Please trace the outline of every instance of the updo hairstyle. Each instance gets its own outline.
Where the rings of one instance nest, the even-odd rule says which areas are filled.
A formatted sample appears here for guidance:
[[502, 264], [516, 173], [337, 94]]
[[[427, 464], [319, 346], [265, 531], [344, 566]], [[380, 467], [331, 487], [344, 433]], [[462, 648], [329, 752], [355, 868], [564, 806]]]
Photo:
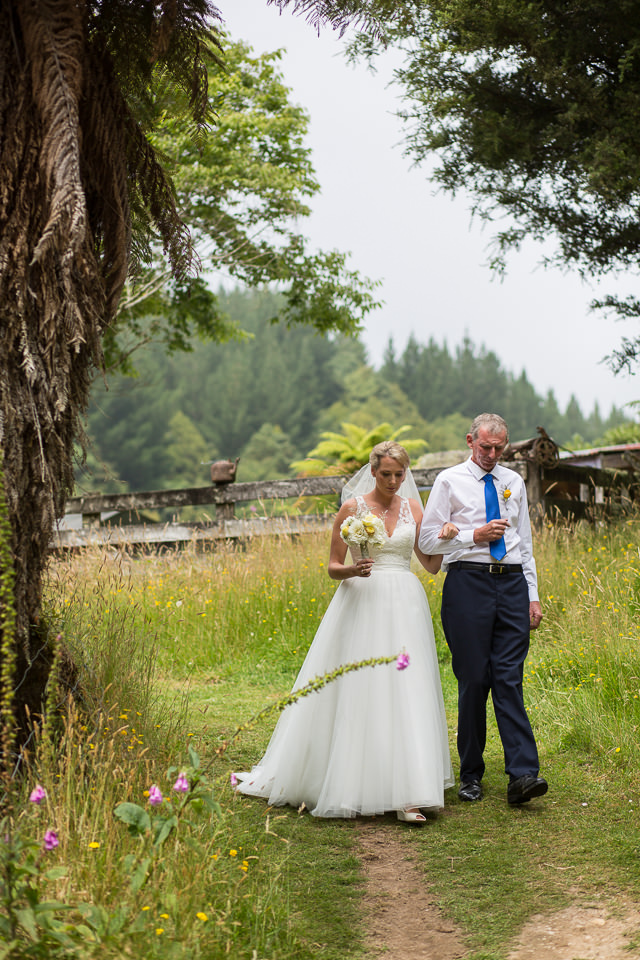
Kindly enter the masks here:
[[377, 470], [383, 457], [390, 457], [394, 459], [406, 470], [410, 465], [410, 458], [405, 448], [396, 441], [384, 441], [375, 445], [370, 454], [369, 461], [372, 469]]

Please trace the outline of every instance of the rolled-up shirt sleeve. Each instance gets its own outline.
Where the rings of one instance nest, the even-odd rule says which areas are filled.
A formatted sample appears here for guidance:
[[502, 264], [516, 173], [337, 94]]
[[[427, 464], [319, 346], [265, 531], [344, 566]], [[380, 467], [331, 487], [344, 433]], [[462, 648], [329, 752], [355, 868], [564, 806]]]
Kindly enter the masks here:
[[537, 570], [533, 551], [531, 525], [526, 494], [523, 490], [518, 515], [518, 531], [520, 538], [520, 552], [523, 571], [528, 587], [530, 602], [539, 600], [537, 581]]
[[474, 530], [470, 527], [460, 528], [456, 537], [450, 540], [439, 539], [438, 535], [445, 523], [452, 521], [451, 510], [451, 499], [447, 481], [440, 474], [436, 479], [425, 507], [419, 535], [419, 549], [426, 554], [434, 554], [447, 555], [459, 551], [467, 546], [473, 545], [473, 538]]
[[[492, 559], [488, 542], [474, 543], [474, 530], [486, 523], [486, 508], [483, 478], [484, 472], [470, 460], [461, 465], [447, 469], [437, 476], [425, 507], [418, 542], [420, 550], [426, 554], [438, 554], [443, 556], [442, 570], [446, 571], [450, 562], [465, 560], [480, 563], [491, 563]], [[531, 526], [524, 481], [519, 475], [505, 468], [497, 467], [493, 473], [498, 485], [502, 516], [510, 522], [504, 534], [507, 553], [504, 563], [521, 564], [527, 582], [530, 602], [538, 599], [536, 564], [533, 555]], [[446, 522], [454, 523], [459, 532], [455, 538], [443, 541], [437, 537]]]

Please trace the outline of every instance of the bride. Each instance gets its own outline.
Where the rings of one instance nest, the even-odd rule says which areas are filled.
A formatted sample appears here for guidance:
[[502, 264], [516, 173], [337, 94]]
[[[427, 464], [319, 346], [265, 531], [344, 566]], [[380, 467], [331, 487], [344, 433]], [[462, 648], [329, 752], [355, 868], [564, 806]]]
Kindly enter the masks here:
[[[454, 784], [448, 745], [447, 728], [430, 613], [423, 588], [410, 569], [412, 552], [430, 573], [438, 572], [442, 557], [425, 555], [416, 546], [422, 511], [417, 488], [408, 468], [410, 458], [402, 445], [389, 440], [374, 447], [369, 464], [345, 485], [342, 505], [333, 527], [328, 575], [341, 582], [325, 614], [294, 685], [295, 690], [341, 665], [374, 657], [388, 657], [406, 651], [410, 666], [401, 672], [386, 664], [363, 668], [343, 676], [287, 707], [280, 717], [263, 759], [249, 772], [236, 774], [240, 793], [266, 798], [271, 805], [305, 806], [316, 817], [350, 817], [396, 811], [399, 819], [417, 824], [426, 821], [422, 810], [443, 808], [444, 790]], [[381, 546], [371, 548], [372, 557], [347, 556], [347, 547], [340, 533], [346, 518], [373, 513], [383, 521], [386, 536]], [[445, 540], [456, 535], [457, 529], [448, 523], [440, 534]]]

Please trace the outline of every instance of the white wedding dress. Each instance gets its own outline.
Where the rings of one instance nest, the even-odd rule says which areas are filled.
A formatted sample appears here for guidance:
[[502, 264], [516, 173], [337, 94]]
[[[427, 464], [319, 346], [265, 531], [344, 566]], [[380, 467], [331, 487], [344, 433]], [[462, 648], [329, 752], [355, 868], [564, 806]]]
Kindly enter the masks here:
[[[430, 612], [422, 585], [409, 568], [415, 539], [415, 524], [408, 501], [403, 498], [397, 526], [384, 545], [371, 553], [375, 560], [370, 578], [352, 578], [341, 582], [325, 614], [294, 685], [294, 690], [345, 663], [408, 652], [411, 664], [401, 672], [391, 663], [351, 672], [287, 707], [280, 717], [264, 757], [250, 772], [237, 774], [239, 792], [265, 798], [271, 805], [304, 805], [318, 817], [349, 817], [378, 814], [413, 807], [438, 809], [444, 805], [444, 789], [454, 784], [448, 744], [447, 728]], [[357, 497], [357, 514], [369, 512], [364, 499]]]

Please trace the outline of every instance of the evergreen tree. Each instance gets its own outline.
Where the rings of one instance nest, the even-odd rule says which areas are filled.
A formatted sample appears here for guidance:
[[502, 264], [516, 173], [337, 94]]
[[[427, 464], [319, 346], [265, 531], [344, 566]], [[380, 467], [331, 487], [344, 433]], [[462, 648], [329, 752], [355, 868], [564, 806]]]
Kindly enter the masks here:
[[[259, 462], [269, 462], [273, 477], [287, 474], [287, 465], [317, 443], [321, 431], [339, 432], [345, 421], [367, 430], [381, 422], [412, 425], [411, 437], [427, 440], [429, 451], [463, 448], [470, 420], [479, 412], [492, 409], [506, 417], [514, 441], [535, 436], [540, 425], [561, 445], [578, 433], [584, 446], [628, 418], [614, 407], [604, 424], [598, 409], [585, 419], [574, 397], [563, 414], [551, 390], [544, 399], [537, 394], [523, 370], [517, 378], [503, 369], [495, 353], [476, 347], [468, 337], [451, 354], [445, 342], [441, 346], [432, 339], [423, 345], [413, 336], [399, 355], [390, 340], [379, 372], [367, 364], [364, 346], [354, 338], [318, 336], [303, 327], [286, 328], [269, 322], [280, 310], [281, 300], [271, 292], [218, 292], [219, 303], [234, 323], [248, 331], [248, 339], [223, 346], [192, 341], [193, 351], [166, 356], [157, 344], [139, 356], [140, 375], [135, 379], [119, 376], [111, 378], [108, 389], [97, 382], [88, 422], [97, 457], [110, 464], [116, 476], [132, 490], [186, 486], [185, 465], [175, 446], [165, 440], [172, 418], [180, 412], [185, 433], [189, 422], [204, 444], [199, 460], [241, 456], [239, 477], [269, 479]], [[273, 449], [256, 453], [255, 443], [273, 442]], [[208, 471], [202, 466], [198, 483], [207, 483]], [[290, 452], [277, 453], [281, 445]]]
[[506, 405], [506, 420], [509, 425], [510, 435], [515, 439], [525, 439], [536, 435], [537, 426], [545, 426], [543, 414], [543, 402], [527, 379], [524, 369], [517, 379], [509, 375]]
[[562, 443], [561, 436], [565, 436], [565, 432], [563, 426], [563, 419], [553, 390], [550, 389], [546, 395], [542, 405], [541, 421], [540, 426], [544, 427], [548, 434], [558, 443]]
[[454, 367], [456, 383], [456, 410], [473, 418], [477, 413], [489, 411], [498, 413], [506, 418], [507, 386], [507, 376], [495, 354], [482, 346], [478, 352], [469, 337], [465, 336], [462, 344], [457, 348]]
[[425, 435], [428, 445], [428, 452], [436, 452], [452, 450], [466, 450], [466, 437], [472, 419], [460, 413], [452, 413], [427, 424]]
[[[610, 412], [604, 425], [606, 431], [611, 430], [618, 426], [621, 426], [630, 421], [631, 418], [628, 416], [621, 410], [612, 405]], [[627, 404], [627, 406], [638, 411], [638, 402]]]
[[596, 400], [593, 410], [586, 420], [586, 435], [592, 442], [602, 434], [604, 429], [603, 421], [601, 416], [598, 402]]
[[101, 458], [112, 465], [118, 476], [132, 490], [146, 490], [172, 486], [164, 439], [171, 417], [181, 408], [176, 390], [170, 387], [175, 378], [170, 371], [175, 359], [166, 355], [160, 345], [151, 345], [139, 356], [139, 375], [133, 378], [119, 374], [111, 378], [107, 386], [102, 380], [95, 381], [88, 414], [88, 428], [93, 443]]
[[207, 467], [203, 464], [213, 453], [195, 424], [180, 409], [170, 417], [167, 431], [163, 438], [165, 447], [164, 456], [166, 467], [165, 485], [171, 488], [190, 487], [201, 485], [207, 480]]
[[380, 371], [383, 376], [395, 379], [396, 363], [396, 355], [395, 346], [392, 337], [389, 337], [383, 356], [382, 366]]
[[563, 432], [563, 436], [568, 436], [572, 438], [576, 435], [584, 439], [587, 425], [575, 395], [572, 394], [566, 409], [564, 417]]
[[426, 345], [420, 345], [413, 334], [409, 339], [400, 358], [396, 358], [392, 340], [389, 344], [382, 371], [386, 378], [396, 383], [416, 406], [423, 419], [429, 421], [453, 412], [456, 408], [453, 362], [445, 343], [441, 348], [432, 337]]
[[[362, 362], [363, 348], [349, 340], [318, 335], [304, 327], [285, 328], [269, 322], [278, 312], [281, 302], [277, 295], [265, 292], [227, 294], [220, 290], [217, 298], [230, 317], [251, 334], [249, 339], [224, 345], [194, 341], [192, 352], [166, 355], [159, 345], [152, 345], [138, 357], [139, 375], [133, 378], [118, 374], [111, 378], [107, 387], [99, 380], [95, 385], [88, 418], [89, 430], [100, 456], [113, 465], [116, 472], [134, 491], [179, 485], [173, 466], [164, 439], [172, 417], [179, 412], [196, 428], [205, 445], [204, 461], [215, 455], [234, 459], [265, 423], [282, 424], [293, 449], [287, 461], [304, 453], [317, 437], [317, 418], [343, 391], [336, 371]], [[203, 467], [202, 482], [206, 482], [206, 471]]]
[[251, 438], [242, 451], [237, 477], [241, 481], [272, 480], [289, 476], [291, 472], [290, 465], [296, 454], [289, 438], [278, 425], [264, 423]]
[[427, 423], [420, 415], [416, 406], [399, 386], [368, 366], [362, 366], [348, 375], [344, 381], [340, 399], [319, 414], [317, 425], [319, 430], [338, 432], [342, 423], [348, 421], [366, 429], [371, 429], [376, 424], [383, 422], [408, 424], [412, 428], [407, 434], [407, 438], [417, 438], [426, 436]]

